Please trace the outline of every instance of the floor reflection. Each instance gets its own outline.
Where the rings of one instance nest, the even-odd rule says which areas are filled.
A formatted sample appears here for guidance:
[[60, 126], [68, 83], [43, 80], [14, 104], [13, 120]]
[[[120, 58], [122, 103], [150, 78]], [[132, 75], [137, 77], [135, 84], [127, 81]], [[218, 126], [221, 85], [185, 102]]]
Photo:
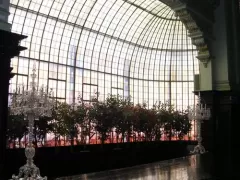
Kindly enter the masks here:
[[211, 178], [206, 171], [205, 172], [203, 166], [201, 163], [201, 159], [203, 155], [192, 155], [192, 156], [176, 159], [160, 162], [137, 166], [123, 169], [107, 171], [95, 173], [87, 174], [76, 176], [59, 178], [56, 180], [201, 180]]

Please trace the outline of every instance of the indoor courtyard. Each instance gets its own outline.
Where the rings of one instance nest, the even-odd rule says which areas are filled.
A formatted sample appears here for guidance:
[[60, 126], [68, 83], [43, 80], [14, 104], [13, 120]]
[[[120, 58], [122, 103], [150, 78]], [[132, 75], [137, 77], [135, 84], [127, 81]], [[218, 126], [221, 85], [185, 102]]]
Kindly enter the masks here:
[[218, 180], [240, 180], [239, 168], [240, 156], [239, 151], [240, 87], [240, 0], [0, 0], [0, 81], [1, 85], [0, 102], [0, 180]]

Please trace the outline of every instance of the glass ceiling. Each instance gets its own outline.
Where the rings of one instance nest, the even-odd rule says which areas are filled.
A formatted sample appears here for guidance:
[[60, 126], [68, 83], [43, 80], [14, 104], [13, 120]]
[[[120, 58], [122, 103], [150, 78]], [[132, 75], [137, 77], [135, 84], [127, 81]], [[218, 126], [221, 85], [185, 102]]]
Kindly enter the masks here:
[[19, 83], [29, 84], [29, 75], [33, 62], [37, 60], [39, 84], [43, 83], [54, 89], [59, 100], [71, 102], [80, 94], [88, 102], [96, 91], [100, 93], [99, 99], [104, 99], [108, 93], [132, 96], [135, 103], [141, 103], [145, 101], [151, 106], [157, 101], [171, 100], [177, 107], [181, 109], [194, 104], [194, 97], [192, 93], [194, 84], [193, 79], [195, 74], [198, 74], [198, 61], [195, 57], [197, 53], [196, 48], [192, 44], [185, 27], [179, 19], [169, 7], [157, 0], [35, 0], [11, 0], [9, 21], [12, 25], [12, 31], [29, 37], [20, 44], [29, 49], [22, 52], [19, 57], [11, 61], [17, 75], [11, 80], [10, 93]]

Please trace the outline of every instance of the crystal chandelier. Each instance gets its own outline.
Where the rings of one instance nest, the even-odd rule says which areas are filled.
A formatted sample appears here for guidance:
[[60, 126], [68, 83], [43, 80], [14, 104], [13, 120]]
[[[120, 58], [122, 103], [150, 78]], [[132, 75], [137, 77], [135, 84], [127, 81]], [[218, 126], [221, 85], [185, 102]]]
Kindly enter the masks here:
[[38, 88], [37, 84], [35, 80], [37, 76], [36, 75], [36, 66], [34, 62], [32, 73], [31, 75], [32, 81], [30, 84], [30, 90], [28, 90], [23, 85], [19, 87], [15, 91], [12, 96], [12, 101], [10, 106], [10, 110], [11, 114], [16, 115], [24, 115], [28, 122], [28, 131], [29, 133], [28, 144], [25, 149], [25, 154], [27, 161], [24, 166], [20, 167], [18, 176], [13, 175], [12, 180], [28, 179], [35, 180], [47, 180], [47, 177], [41, 177], [39, 168], [34, 164], [33, 158], [35, 154], [35, 149], [33, 143], [33, 138], [34, 120], [38, 120], [38, 118], [43, 116], [50, 117], [52, 116], [52, 109], [55, 103], [52, 90], [47, 94], [47, 88], [41, 87]]
[[188, 118], [191, 120], [195, 120], [197, 123], [197, 139], [198, 143], [194, 148], [194, 150], [190, 153], [197, 154], [195, 153], [200, 154], [198, 153], [202, 154], [205, 153], [205, 149], [202, 144], [201, 128], [201, 124], [203, 121], [204, 120], [209, 120], [211, 115], [210, 109], [208, 108], [206, 108], [206, 103], [205, 105], [201, 104], [200, 92], [199, 92], [197, 105], [193, 108], [190, 108], [189, 106], [188, 113]]

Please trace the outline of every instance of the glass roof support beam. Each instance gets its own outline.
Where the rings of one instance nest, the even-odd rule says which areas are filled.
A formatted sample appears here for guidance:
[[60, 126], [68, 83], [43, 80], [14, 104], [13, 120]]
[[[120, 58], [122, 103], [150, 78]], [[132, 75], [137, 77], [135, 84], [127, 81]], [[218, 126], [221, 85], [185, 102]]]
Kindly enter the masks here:
[[[187, 34], [186, 28], [171, 8], [157, 0], [150, 1], [138, 0], [103, 0], [105, 1], [74, 0], [69, 3], [58, 1], [50, 3], [46, 0], [40, 2], [19, 0], [18, 1], [12, 0], [11, 7], [13, 26], [13, 30], [30, 35], [30, 42], [26, 42], [26, 46], [30, 47], [30, 53], [21, 54], [22, 59], [27, 59], [31, 63], [32, 58], [38, 60], [42, 81], [46, 79], [53, 86], [58, 89], [59, 95], [58, 99], [66, 97], [67, 102], [74, 98], [78, 93], [83, 92], [83, 83], [98, 84], [100, 92], [104, 94], [110, 93], [109, 89], [114, 87], [124, 89], [125, 85], [127, 86], [124, 92], [134, 96], [134, 103], [151, 100], [151, 103], [156, 100], [169, 100], [171, 87], [182, 89], [179, 81], [186, 85], [190, 84], [190, 89], [193, 88], [193, 79], [186, 76], [198, 73], [198, 66], [194, 72], [194, 64], [198, 63], [194, 57], [196, 50]], [[17, 75], [14, 82], [12, 84], [26, 80]], [[85, 88], [86, 93], [91, 93], [95, 90]], [[23, 68], [27, 69], [27, 66], [16, 68], [21, 72]], [[173, 94], [173, 99], [176, 99], [177, 89]], [[189, 68], [181, 68], [186, 66], [189, 60]], [[29, 23], [34, 26], [32, 30], [28, 25]], [[180, 78], [174, 78], [178, 72]], [[172, 31], [175, 26], [178, 31]], [[56, 72], [50, 71], [50, 69], [56, 69]], [[187, 95], [187, 89], [184, 93], [182, 94]], [[116, 92], [121, 94], [123, 90]], [[154, 96], [152, 95], [159, 93], [159, 95]], [[189, 74], [185, 73], [189, 69]], [[181, 104], [180, 99], [177, 104]], [[192, 96], [187, 96], [191, 99]]]
[[9, 80], [15, 75], [10, 71], [12, 71], [13, 67], [10, 67], [10, 63], [11, 59], [15, 56], [18, 56], [21, 50], [22, 51], [26, 49], [26, 48], [19, 45], [21, 41], [28, 37], [21, 35], [17, 34], [6, 31], [0, 30], [0, 61], [1, 59], [0, 74], [1, 91], [0, 98], [0, 179], [6, 179], [3, 177], [5, 172], [4, 170], [6, 163], [6, 144], [7, 140], [6, 138], [8, 114], [8, 100], [9, 84]]
[[128, 3], [138, 8], [139, 9], [140, 9], [148, 13], [149, 14], [150, 14], [158, 18], [168, 20], [179, 21], [179, 19], [174, 18], [170, 19], [172, 18], [168, 18], [162, 17], [154, 13], [153, 13], [150, 11], [140, 6], [135, 4], [134, 2], [130, 2], [129, 0], [123, 0], [123, 1]]

